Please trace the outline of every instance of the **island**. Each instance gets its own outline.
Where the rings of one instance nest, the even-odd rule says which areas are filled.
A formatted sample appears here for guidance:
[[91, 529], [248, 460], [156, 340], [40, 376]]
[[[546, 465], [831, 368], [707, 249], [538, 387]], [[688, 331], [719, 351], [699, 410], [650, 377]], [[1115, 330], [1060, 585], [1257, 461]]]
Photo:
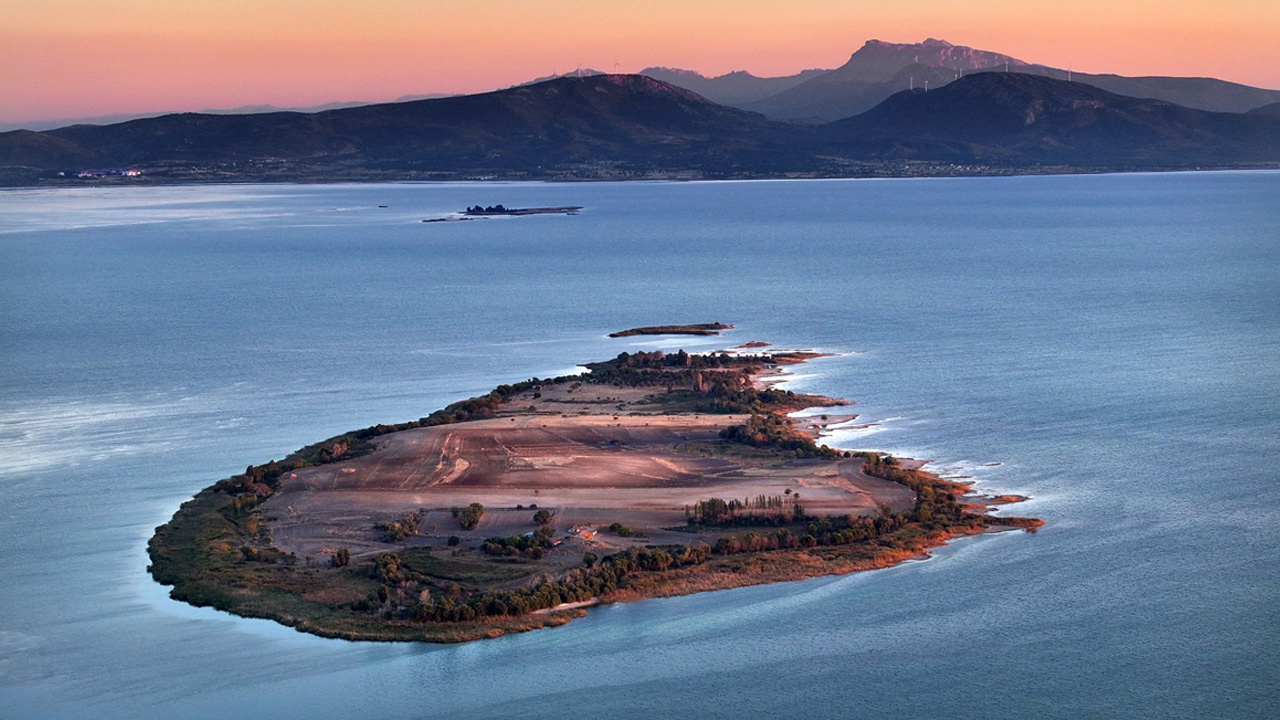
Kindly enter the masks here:
[[315, 635], [352, 640], [461, 642], [558, 625], [584, 615], [589, 605], [677, 595], [880, 568], [923, 555], [954, 537], [1002, 529], [1036, 530], [1041, 520], [992, 514], [997, 499], [972, 496], [968, 485], [926, 472], [920, 462], [873, 452], [835, 449], [819, 442], [830, 426], [854, 420], [845, 401], [778, 388], [785, 367], [818, 354], [787, 351], [758, 354], [734, 350], [696, 353], [629, 352], [586, 365], [583, 374], [504, 385], [412, 421], [347, 432], [215, 483], [185, 503], [149, 540], [150, 572], [176, 600], [278, 622]]
[[655, 335], [674, 334], [704, 336], [718, 336], [722, 330], [733, 329], [734, 325], [717, 322], [692, 324], [649, 326], [639, 327], [610, 333], [608, 337], [613, 338], [618, 338], [642, 335]]
[[482, 206], [478, 204], [468, 207], [464, 212], [465, 216], [519, 216], [545, 214], [562, 214], [575, 215], [581, 210], [582, 206], [537, 207], [531, 208], [507, 208], [500, 204], [493, 206]]
[[508, 208], [501, 204], [493, 206], [484, 206], [480, 205], [470, 206], [461, 212], [421, 220], [425, 223], [453, 222], [473, 220], [479, 218], [503, 216], [521, 216], [555, 214], [577, 215], [583, 206], [569, 206], [518, 208]]

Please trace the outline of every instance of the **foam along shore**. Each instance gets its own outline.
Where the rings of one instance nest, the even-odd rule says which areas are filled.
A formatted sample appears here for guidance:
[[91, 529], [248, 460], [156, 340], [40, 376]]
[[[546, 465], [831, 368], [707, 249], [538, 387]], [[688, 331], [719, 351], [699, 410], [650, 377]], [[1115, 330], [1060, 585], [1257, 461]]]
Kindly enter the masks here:
[[814, 441], [821, 426], [795, 424], [786, 414], [809, 407], [839, 407], [843, 400], [782, 390], [759, 380], [798, 358], [793, 354], [689, 353], [624, 352], [610, 361], [586, 364], [586, 374], [504, 385], [411, 422], [376, 426], [340, 435], [214, 484], [186, 503], [150, 540], [151, 572], [178, 600], [278, 621], [318, 635], [358, 640], [458, 642], [559, 624], [584, 614], [586, 604], [658, 597], [879, 568], [917, 556], [953, 537], [1001, 527], [1037, 528], [1040, 520], [989, 515], [987, 504], [967, 502], [968, 487], [881, 454], [831, 449]]

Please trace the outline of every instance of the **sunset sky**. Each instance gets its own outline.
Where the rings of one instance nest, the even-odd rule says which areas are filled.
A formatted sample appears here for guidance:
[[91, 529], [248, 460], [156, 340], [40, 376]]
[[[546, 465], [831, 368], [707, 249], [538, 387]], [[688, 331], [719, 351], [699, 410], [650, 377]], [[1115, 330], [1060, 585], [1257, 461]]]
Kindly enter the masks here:
[[632, 72], [654, 65], [692, 69], [710, 76], [740, 69], [762, 76], [792, 74], [806, 68], [839, 66], [868, 39], [913, 43], [934, 37], [1053, 66], [1130, 75], [1198, 75], [1280, 90], [1280, 2], [1273, 0], [1080, 0], [1053, 4], [1015, 0], [734, 0], [632, 0], [626, 3], [577, 0], [476, 0], [458, 3], [405, 0], [0, 0], [0, 124], [129, 113], [235, 108], [250, 105], [307, 106], [346, 100], [383, 101], [416, 94], [486, 91], [579, 67]]

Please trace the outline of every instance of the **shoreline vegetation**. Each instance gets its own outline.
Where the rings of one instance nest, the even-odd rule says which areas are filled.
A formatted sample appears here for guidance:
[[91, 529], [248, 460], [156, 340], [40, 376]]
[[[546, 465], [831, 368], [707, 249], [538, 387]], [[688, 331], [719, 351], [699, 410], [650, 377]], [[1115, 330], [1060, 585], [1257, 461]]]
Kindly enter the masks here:
[[[774, 388], [781, 367], [815, 357], [818, 353], [720, 351], [701, 354], [652, 352], [622, 353], [612, 360], [587, 364], [585, 374], [500, 385], [487, 395], [459, 401], [418, 420], [346, 432], [211, 485], [186, 502], [149, 540], [150, 572], [176, 600], [278, 622], [315, 635], [352, 640], [462, 642], [567, 623], [595, 604], [655, 598], [881, 568], [923, 555], [952, 538], [1001, 529], [1037, 530], [1042, 520], [990, 514], [994, 505], [1022, 500], [1021, 496], [974, 497], [968, 485], [923, 471], [919, 462], [868, 451], [841, 451], [818, 443], [824, 427], [856, 416], [836, 413], [845, 401]], [[788, 414], [814, 406], [831, 412], [798, 424]]]

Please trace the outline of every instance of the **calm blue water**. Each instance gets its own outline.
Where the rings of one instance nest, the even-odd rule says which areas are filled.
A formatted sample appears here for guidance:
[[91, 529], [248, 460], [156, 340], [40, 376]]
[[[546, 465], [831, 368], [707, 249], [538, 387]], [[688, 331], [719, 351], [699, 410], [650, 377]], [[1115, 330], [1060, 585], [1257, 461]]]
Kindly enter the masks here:
[[[798, 182], [181, 187], [0, 192], [0, 716], [7, 718], [550, 717], [1273, 718], [1280, 708], [1280, 201], [1278, 172], [982, 179]], [[983, 490], [1033, 495], [1017, 512], [1046, 518], [1045, 530], [961, 540], [923, 561], [873, 573], [606, 607], [566, 627], [455, 647], [343, 643], [174, 603], [146, 574], [145, 540], [189, 495], [219, 478], [351, 427], [409, 419], [504, 382], [568, 372], [576, 363], [639, 348], [707, 349], [756, 339], [841, 353], [804, 366], [791, 387], [849, 397], [873, 428], [837, 436], [835, 443], [931, 458], [943, 473], [972, 476]], [[424, 225], [420, 219], [475, 204], [587, 206], [578, 217], [549, 216]], [[605, 333], [633, 325], [716, 320], [739, 326], [723, 340], [607, 339]]]

